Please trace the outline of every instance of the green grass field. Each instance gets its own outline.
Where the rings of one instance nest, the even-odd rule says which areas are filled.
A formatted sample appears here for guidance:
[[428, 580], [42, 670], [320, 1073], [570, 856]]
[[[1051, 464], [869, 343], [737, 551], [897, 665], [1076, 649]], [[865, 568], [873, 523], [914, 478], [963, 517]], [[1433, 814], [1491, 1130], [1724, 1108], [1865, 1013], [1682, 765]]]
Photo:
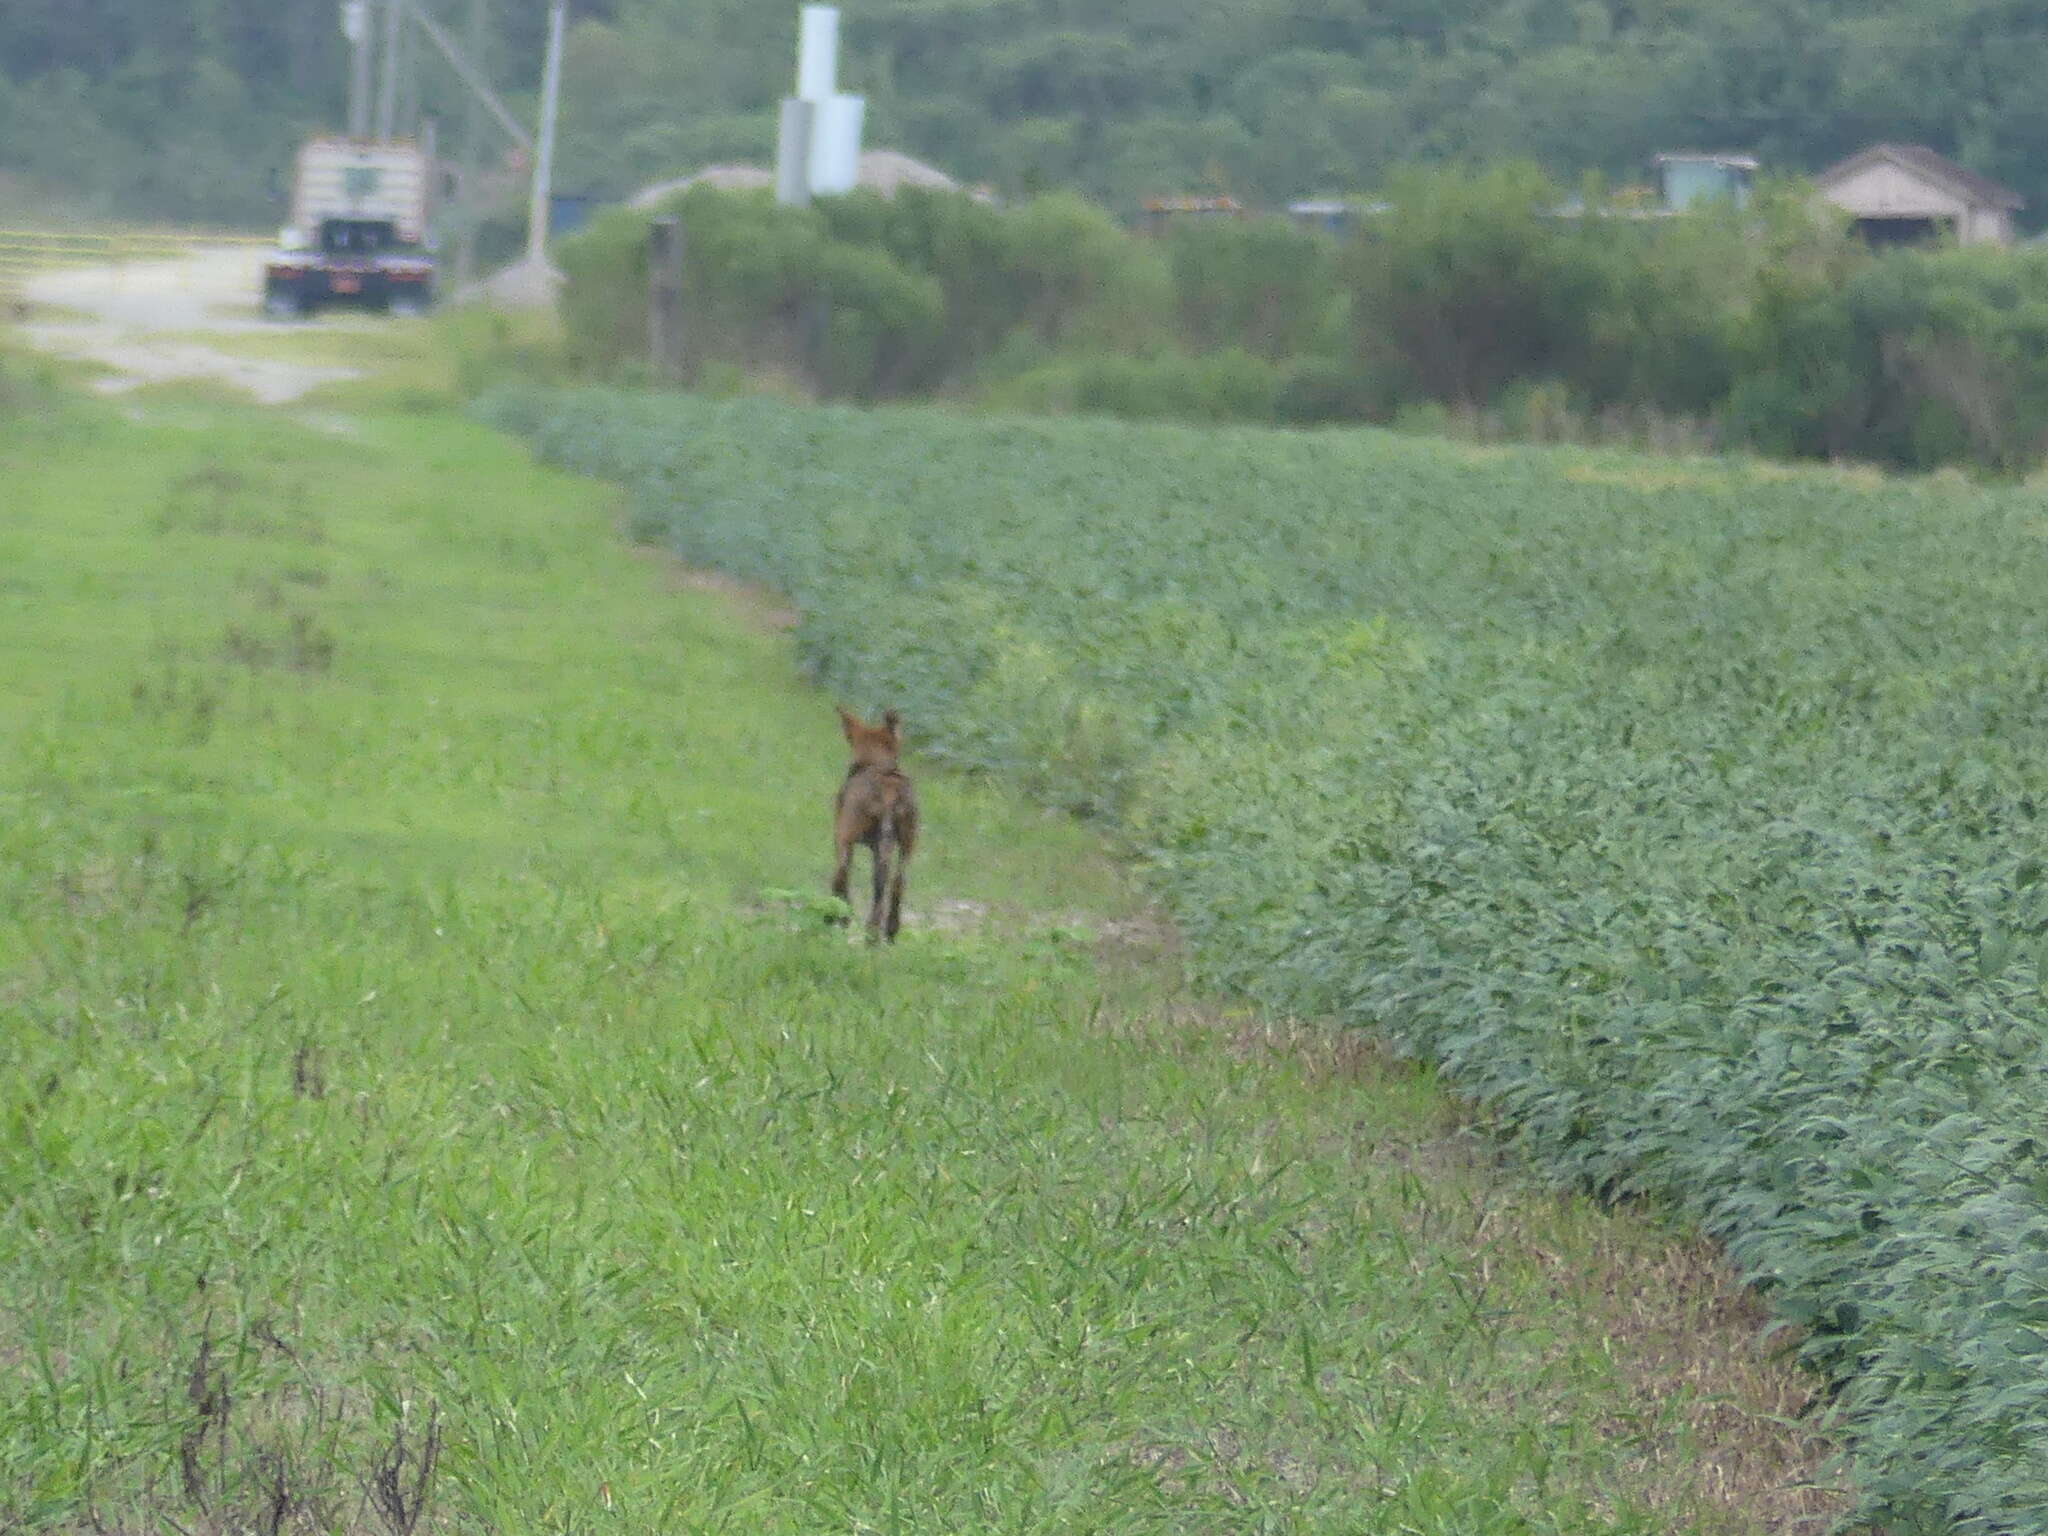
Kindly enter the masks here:
[[1117, 870], [1072, 822], [918, 764], [929, 840], [911, 874], [912, 931], [879, 952], [821, 921], [828, 801], [842, 764], [830, 699], [804, 688], [766, 600], [697, 582], [619, 540], [614, 492], [531, 466], [522, 449], [447, 412], [378, 410], [360, 388], [347, 436], [194, 393], [141, 392], [137, 415], [67, 404], [0, 428], [0, 1527], [41, 1531], [455, 1531], [1560, 1533], [1791, 1530], [1839, 1501], [1807, 1488], [1818, 1448], [1788, 1421], [1804, 1390], [1753, 1341], [1758, 1319], [1707, 1258], [1646, 1221], [1532, 1188], [1497, 1168], [1426, 1075], [1298, 1026], [1221, 1009], [1179, 991], [1170, 949]]

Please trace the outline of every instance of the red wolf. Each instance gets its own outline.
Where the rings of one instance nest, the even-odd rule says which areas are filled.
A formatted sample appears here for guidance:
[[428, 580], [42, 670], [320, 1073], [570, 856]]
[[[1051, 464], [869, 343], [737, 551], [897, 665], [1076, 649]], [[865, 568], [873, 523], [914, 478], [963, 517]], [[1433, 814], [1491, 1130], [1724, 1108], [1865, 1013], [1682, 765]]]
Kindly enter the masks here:
[[901, 740], [900, 717], [893, 709], [884, 713], [881, 726], [870, 726], [841, 707], [837, 710], [853, 758], [835, 800], [834, 833], [837, 862], [831, 884], [832, 894], [847, 900], [849, 869], [856, 843], [869, 847], [872, 863], [872, 894], [867, 926], [871, 937], [882, 936], [893, 942], [900, 928], [906, 867], [914, 851], [920, 821], [911, 781], [897, 768]]

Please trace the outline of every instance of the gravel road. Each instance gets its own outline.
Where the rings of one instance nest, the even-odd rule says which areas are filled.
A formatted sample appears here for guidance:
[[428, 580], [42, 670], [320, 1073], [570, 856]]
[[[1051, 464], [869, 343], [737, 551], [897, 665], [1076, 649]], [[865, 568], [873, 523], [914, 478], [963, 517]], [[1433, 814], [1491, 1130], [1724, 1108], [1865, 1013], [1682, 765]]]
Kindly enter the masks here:
[[104, 394], [119, 394], [146, 384], [187, 379], [212, 379], [238, 387], [264, 404], [288, 404], [321, 385], [364, 376], [359, 369], [230, 355], [192, 335], [280, 330], [279, 324], [260, 316], [263, 252], [245, 247], [200, 247], [182, 259], [66, 269], [30, 279], [23, 292], [33, 309], [52, 308], [59, 314], [24, 327], [31, 344], [53, 354], [96, 362], [113, 371], [92, 386]]

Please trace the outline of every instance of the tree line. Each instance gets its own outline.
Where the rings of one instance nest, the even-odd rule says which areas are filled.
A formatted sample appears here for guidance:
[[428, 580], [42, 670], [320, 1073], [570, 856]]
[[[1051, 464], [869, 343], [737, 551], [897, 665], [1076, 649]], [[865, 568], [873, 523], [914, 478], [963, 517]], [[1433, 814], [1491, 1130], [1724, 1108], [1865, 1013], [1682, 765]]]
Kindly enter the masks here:
[[[843, 81], [870, 99], [870, 141], [902, 148], [1010, 196], [1067, 187], [1122, 211], [1150, 193], [1216, 189], [1264, 205], [1307, 194], [1375, 190], [1404, 164], [1527, 157], [1568, 182], [1589, 170], [1629, 178], [1660, 148], [1739, 148], [1786, 172], [1811, 171], [1878, 138], [1923, 142], [2048, 203], [2048, 15], [2019, 0], [1407, 0], [1007, 0], [848, 0]], [[134, 214], [264, 221], [298, 136], [341, 123], [347, 68], [331, 0], [12, 0], [0, 12], [0, 165], [75, 197]], [[562, 160], [564, 186], [607, 196], [717, 160], [764, 160], [771, 153], [775, 102], [790, 86], [796, 6], [748, 0], [576, 0]], [[546, 0], [487, 0], [489, 69], [522, 111], [530, 109]], [[457, 124], [465, 113], [459, 88], [431, 59], [418, 69], [417, 107]], [[470, 0], [425, 0], [453, 30], [463, 30]]]

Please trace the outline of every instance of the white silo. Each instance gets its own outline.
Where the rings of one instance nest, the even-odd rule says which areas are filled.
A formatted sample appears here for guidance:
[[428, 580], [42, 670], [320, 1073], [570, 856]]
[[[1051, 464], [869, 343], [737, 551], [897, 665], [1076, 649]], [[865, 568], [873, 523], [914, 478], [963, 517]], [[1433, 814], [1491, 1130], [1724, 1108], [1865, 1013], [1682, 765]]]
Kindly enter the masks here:
[[840, 14], [835, 6], [807, 5], [801, 9], [796, 94], [782, 104], [776, 181], [778, 201], [803, 204], [813, 196], [849, 192], [857, 185], [865, 99], [837, 92], [836, 71]]

